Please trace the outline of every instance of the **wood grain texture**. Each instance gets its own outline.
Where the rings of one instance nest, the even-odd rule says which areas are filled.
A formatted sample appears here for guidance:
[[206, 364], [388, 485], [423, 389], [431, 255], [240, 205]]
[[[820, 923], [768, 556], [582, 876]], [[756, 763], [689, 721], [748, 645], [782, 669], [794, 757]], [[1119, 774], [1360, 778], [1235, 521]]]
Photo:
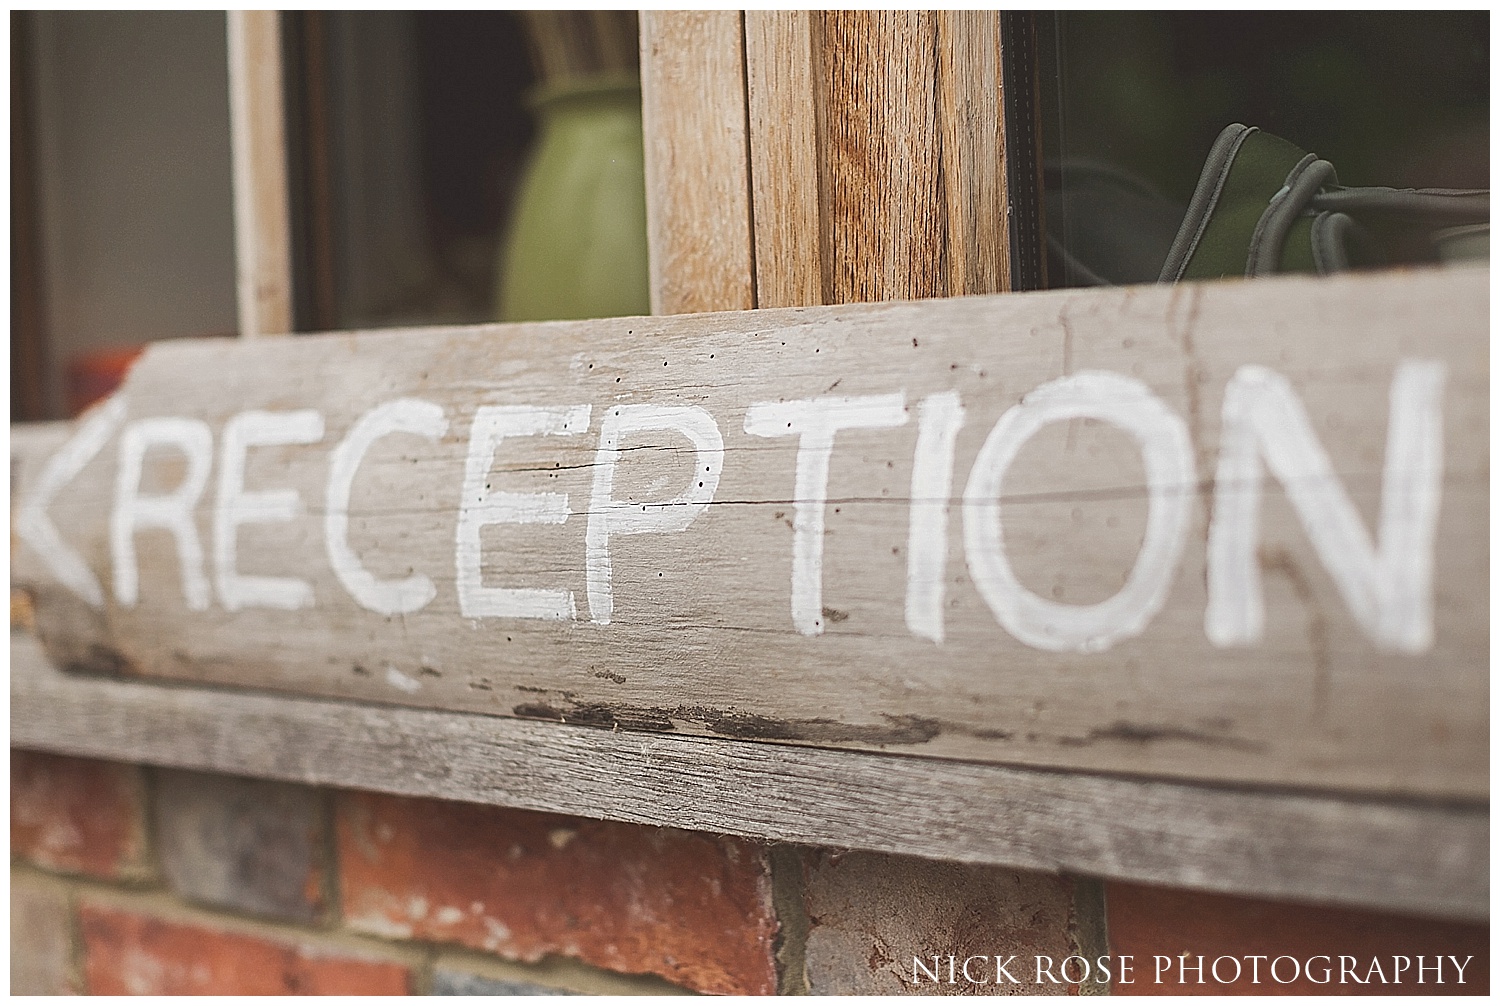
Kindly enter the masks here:
[[[50, 501], [35, 495], [52, 450], [38, 438], [13, 438], [21, 513], [40, 508], [108, 598], [96, 609], [62, 583], [31, 535], [13, 558], [13, 583], [33, 592], [39, 631], [60, 666], [579, 723], [1143, 775], [1474, 799], [1487, 795], [1488, 290], [1485, 271], [1428, 272], [964, 298], [898, 304], [322, 336], [274, 342], [190, 341], [155, 344], [131, 373], [116, 406], [126, 421], [175, 416], [202, 423], [220, 450], [227, 422], [249, 410], [318, 410], [325, 434], [315, 443], [248, 450], [246, 492], [294, 491], [301, 505], [287, 521], [246, 523], [224, 539], [238, 544], [237, 573], [302, 581], [312, 607], [229, 609], [222, 584], [188, 611], [175, 537], [149, 525], [122, 537], [138, 552], [139, 602], [122, 602], [109, 540], [121, 437], [105, 430], [97, 451]], [[1226, 387], [1245, 364], [1285, 376], [1333, 470], [1317, 484], [1343, 487], [1367, 536], [1380, 529], [1392, 383], [1399, 364], [1417, 358], [1443, 364], [1441, 501], [1434, 533], [1432, 646], [1405, 653], [1376, 646], [1276, 478], [1266, 478], [1256, 540], [1266, 615], [1261, 642], [1224, 648], [1206, 637], [1206, 548]], [[1107, 422], [1051, 422], [1024, 443], [1003, 485], [1004, 554], [1024, 591], [1071, 611], [1118, 595], [1135, 568], [1154, 508], [1183, 497], [1182, 553], [1168, 566], [1160, 611], [1108, 644], [1049, 650], [1025, 639], [980, 590], [975, 531], [999, 526], [965, 490], [996, 425], [1039, 386], [1088, 371], [1138, 382], [1186, 426], [1187, 482], [1162, 484], [1152, 504], [1138, 444]], [[455, 546], [473, 422], [481, 406], [591, 407], [570, 435], [510, 437], [473, 470], [490, 492], [567, 494], [562, 525], [486, 525], [474, 561], [485, 586], [571, 591], [573, 619], [465, 616]], [[586, 565], [589, 527], [620, 508], [665, 514], [698, 458], [680, 433], [646, 430], [620, 440], [613, 489], [597, 497], [601, 422], [626, 404], [702, 409], [724, 437], [722, 471], [712, 499], [681, 533], [610, 536], [611, 621], [603, 624]], [[332, 564], [325, 521], [331, 453], [368, 410], [400, 397], [426, 399], [448, 422], [442, 437], [392, 434], [374, 442], [350, 485], [348, 547], [374, 578], [428, 577], [431, 603], [398, 616], [363, 607]], [[815, 495], [796, 488], [800, 439], [745, 433], [753, 404], [870, 395], [906, 403], [904, 426], [840, 431], [830, 456], [822, 535], [806, 531]], [[943, 642], [910, 629], [908, 559], [914, 499], [950, 516], [939, 550]], [[950, 488], [911, 489], [921, 435], [920, 401], [955, 392], [968, 413], [954, 440]], [[146, 453], [141, 493], [165, 495], [185, 479], [181, 451], [161, 446]], [[211, 480], [191, 515], [212, 578], [224, 495]], [[799, 624], [793, 553], [821, 540], [820, 595]]]
[[806, 306], [824, 303], [824, 201], [821, 190], [824, 176], [819, 123], [819, 82], [821, 74], [821, 45], [817, 35], [822, 15], [808, 11], [745, 10], [744, 33], [754, 214], [755, 281], [760, 308]]
[[291, 332], [292, 324], [290, 221], [283, 96], [280, 15], [278, 11], [227, 11], [231, 140], [236, 248], [238, 316], [241, 336], [246, 338]]
[[1486, 919], [1488, 912], [1488, 807], [1384, 803], [1176, 784], [712, 739], [611, 732], [489, 717], [71, 676], [54, 671], [30, 636], [12, 635], [11, 744], [22, 747], [299, 782], [452, 799], [801, 843], [1096, 876], [1309, 902], [1355, 905], [1459, 919]]
[[943, 153], [941, 160], [945, 206], [945, 292], [949, 295], [1002, 292], [1011, 289], [1008, 247], [1004, 111], [1000, 22], [997, 11], [938, 11], [937, 16], [937, 117]]
[[830, 11], [826, 12], [750, 12], [745, 19], [757, 280], [761, 307], [906, 299], [1002, 291], [1009, 288], [1009, 253], [1005, 192], [1006, 175], [998, 16], [991, 12]]
[[829, 235], [828, 303], [841, 303], [933, 297], [949, 293], [944, 277], [945, 222], [941, 142], [937, 114], [937, 15], [933, 12], [899, 11], [830, 11], [823, 14], [822, 61], [826, 75], [825, 110]]
[[641, 64], [652, 309], [656, 315], [755, 308], [752, 252], [745, 84], [741, 15], [738, 11], [647, 12], [641, 14]]

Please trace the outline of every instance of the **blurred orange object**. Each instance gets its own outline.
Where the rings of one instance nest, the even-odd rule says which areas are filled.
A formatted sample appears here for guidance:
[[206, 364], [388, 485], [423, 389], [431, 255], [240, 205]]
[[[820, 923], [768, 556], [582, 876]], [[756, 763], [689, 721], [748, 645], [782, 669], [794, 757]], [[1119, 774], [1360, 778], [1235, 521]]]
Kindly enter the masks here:
[[76, 354], [69, 359], [66, 371], [66, 402], [70, 417], [76, 417], [91, 405], [113, 393], [123, 381], [134, 361], [144, 349], [143, 344], [134, 346], [102, 348]]

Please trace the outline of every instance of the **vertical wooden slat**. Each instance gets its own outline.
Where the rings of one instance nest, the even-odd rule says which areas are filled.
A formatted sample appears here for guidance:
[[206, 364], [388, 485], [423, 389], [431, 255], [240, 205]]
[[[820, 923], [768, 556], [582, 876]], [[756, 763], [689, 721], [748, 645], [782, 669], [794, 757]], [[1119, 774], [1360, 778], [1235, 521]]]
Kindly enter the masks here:
[[641, 64], [652, 311], [658, 315], [756, 307], [751, 229], [745, 86], [741, 15], [736, 11], [641, 13]]
[[1011, 250], [1007, 223], [1006, 164], [999, 17], [992, 12], [833, 11], [829, 12], [746, 12], [745, 30], [758, 304], [768, 307], [997, 292], [1009, 289]]
[[947, 292], [942, 280], [945, 239], [940, 144], [936, 118], [936, 15], [930, 12], [829, 11], [823, 15], [822, 52], [826, 84], [826, 157], [829, 179], [827, 207], [832, 265], [826, 298], [835, 303], [939, 296]]
[[937, 24], [938, 60], [937, 115], [944, 154], [942, 164], [946, 219], [945, 247], [947, 251], [946, 294], [951, 295], [999, 292], [1012, 289], [1006, 225], [1007, 197], [1000, 19], [995, 11], [940, 11]]
[[239, 331], [242, 337], [288, 333], [292, 327], [291, 257], [279, 13], [275, 11], [229, 11], [227, 29]]
[[801, 306], [824, 303], [823, 217], [821, 188], [825, 178], [819, 144], [819, 83], [821, 54], [814, 38], [818, 15], [811, 11], [745, 11], [745, 45], [750, 129], [757, 298], [759, 307]]

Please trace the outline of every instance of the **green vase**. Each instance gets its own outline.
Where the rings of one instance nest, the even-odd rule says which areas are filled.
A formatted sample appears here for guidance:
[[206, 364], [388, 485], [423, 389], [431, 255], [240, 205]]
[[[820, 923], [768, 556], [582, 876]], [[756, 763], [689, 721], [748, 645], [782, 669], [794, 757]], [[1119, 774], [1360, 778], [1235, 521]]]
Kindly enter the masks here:
[[573, 319], [650, 314], [643, 146], [640, 87], [636, 78], [610, 77], [545, 88], [533, 101], [540, 121], [540, 134], [522, 178], [510, 230], [500, 252], [496, 315], [503, 321]]

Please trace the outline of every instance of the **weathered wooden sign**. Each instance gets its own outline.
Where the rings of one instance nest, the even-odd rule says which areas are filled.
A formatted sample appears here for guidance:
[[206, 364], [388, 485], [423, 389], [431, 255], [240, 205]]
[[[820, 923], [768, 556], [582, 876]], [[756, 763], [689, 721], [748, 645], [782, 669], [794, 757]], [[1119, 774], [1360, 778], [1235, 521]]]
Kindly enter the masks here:
[[1488, 272], [1466, 271], [970, 298], [919, 303], [154, 345], [118, 395], [69, 428], [15, 438], [14, 581], [34, 594], [40, 636], [60, 667], [641, 730], [680, 732], [1089, 770], [1471, 798], [1488, 795]]

